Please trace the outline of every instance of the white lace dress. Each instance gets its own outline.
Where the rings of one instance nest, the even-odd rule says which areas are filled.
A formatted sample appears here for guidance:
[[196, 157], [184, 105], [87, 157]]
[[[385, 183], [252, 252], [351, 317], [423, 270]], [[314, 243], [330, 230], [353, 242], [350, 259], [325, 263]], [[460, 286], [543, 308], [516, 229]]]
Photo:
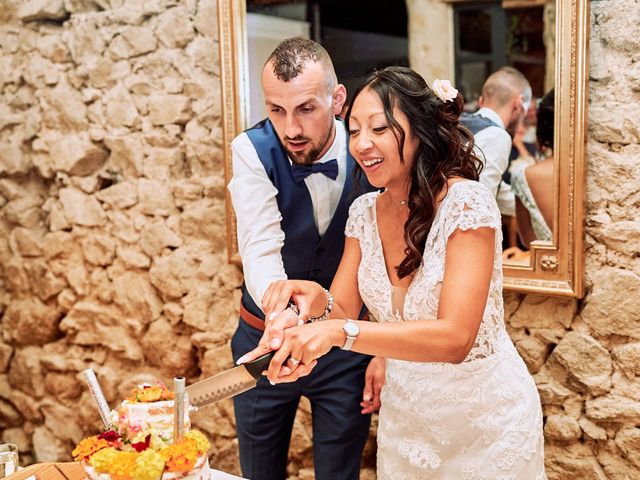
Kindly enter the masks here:
[[378, 428], [378, 479], [409, 480], [419, 479], [466, 480], [545, 480], [541, 405], [535, 384], [505, 330], [503, 319], [500, 213], [490, 191], [476, 181], [460, 181], [453, 184], [438, 210], [425, 245], [423, 263], [406, 292], [403, 305], [396, 312], [392, 306], [392, 296], [397, 298], [388, 276], [377, 226], [375, 208], [377, 191], [361, 196], [352, 204], [345, 234], [359, 240], [362, 256], [358, 272], [359, 290], [366, 305], [377, 321], [386, 322], [436, 319], [444, 268], [447, 239], [457, 229], [488, 227], [496, 229], [494, 265], [486, 307], [475, 344], [463, 363], [423, 363], [388, 359]]

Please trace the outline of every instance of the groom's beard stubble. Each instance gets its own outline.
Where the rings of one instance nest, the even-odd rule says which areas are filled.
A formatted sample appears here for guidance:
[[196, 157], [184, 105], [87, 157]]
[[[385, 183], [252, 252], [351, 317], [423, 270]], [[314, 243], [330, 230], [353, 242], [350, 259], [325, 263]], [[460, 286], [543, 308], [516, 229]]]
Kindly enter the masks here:
[[[293, 163], [304, 165], [310, 165], [319, 160], [321, 152], [325, 149], [332, 135], [332, 130], [330, 127], [327, 133], [320, 145], [313, 144], [309, 138], [301, 136], [290, 138], [285, 136], [281, 141], [284, 149]], [[311, 149], [307, 152], [293, 152], [286, 147], [288, 141], [306, 141], [310, 143]]]

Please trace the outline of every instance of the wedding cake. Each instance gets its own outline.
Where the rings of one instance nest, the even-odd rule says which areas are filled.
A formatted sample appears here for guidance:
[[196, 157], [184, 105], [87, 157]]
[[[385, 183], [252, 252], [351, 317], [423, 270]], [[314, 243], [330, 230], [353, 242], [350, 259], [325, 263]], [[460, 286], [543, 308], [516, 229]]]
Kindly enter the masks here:
[[121, 404], [119, 409], [110, 412], [111, 428], [99, 435], [86, 438], [80, 442], [72, 452], [74, 459], [82, 464], [89, 479], [94, 480], [209, 480], [209, 468], [207, 454], [209, 443], [205, 436], [197, 430], [190, 430], [189, 408], [185, 408], [184, 434], [182, 439], [174, 444], [173, 437], [174, 411], [174, 394], [162, 384], [155, 385], [143, 385], [133, 389], [131, 395]]

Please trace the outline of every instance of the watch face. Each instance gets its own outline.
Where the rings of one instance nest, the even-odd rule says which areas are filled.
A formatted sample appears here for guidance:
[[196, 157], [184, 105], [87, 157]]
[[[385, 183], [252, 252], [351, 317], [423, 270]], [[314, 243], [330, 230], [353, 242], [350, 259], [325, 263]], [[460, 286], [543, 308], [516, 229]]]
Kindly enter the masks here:
[[345, 333], [349, 336], [354, 336], [358, 335], [359, 331], [359, 329], [358, 325], [354, 322], [349, 321], [345, 323], [344, 328]]

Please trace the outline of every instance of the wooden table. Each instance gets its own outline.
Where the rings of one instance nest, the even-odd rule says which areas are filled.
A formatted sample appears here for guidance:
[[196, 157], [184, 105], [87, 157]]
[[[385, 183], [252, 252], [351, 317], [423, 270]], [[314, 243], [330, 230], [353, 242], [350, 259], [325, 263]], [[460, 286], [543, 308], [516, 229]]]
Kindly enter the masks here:
[[[35, 464], [25, 468], [5, 478], [5, 480], [25, 480], [31, 476], [35, 476], [37, 480], [85, 480], [85, 474], [81, 465], [75, 462], [68, 462], [64, 463], [47, 463]], [[229, 474], [211, 469], [212, 475], [210, 480], [244, 480], [238, 477]]]

